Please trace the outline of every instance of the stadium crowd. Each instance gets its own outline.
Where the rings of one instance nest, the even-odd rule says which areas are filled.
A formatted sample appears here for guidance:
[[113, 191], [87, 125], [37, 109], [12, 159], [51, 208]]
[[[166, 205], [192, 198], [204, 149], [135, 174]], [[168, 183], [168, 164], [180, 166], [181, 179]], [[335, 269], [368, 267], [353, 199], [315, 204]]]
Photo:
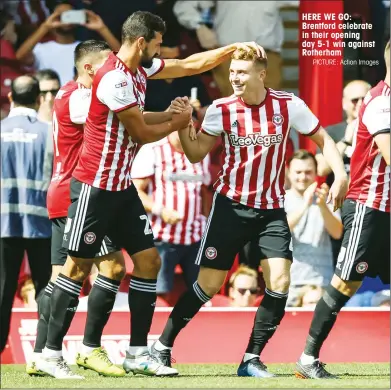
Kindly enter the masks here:
[[[161, 16], [168, 24], [161, 48], [161, 58], [171, 59], [184, 58], [191, 54], [237, 42], [255, 41], [266, 49], [268, 60], [268, 71], [265, 86], [275, 89], [284, 89], [282, 52], [284, 39], [284, 28], [280, 7], [297, 7], [300, 1], [282, 1], [242, 2], [232, 1], [228, 2], [167, 0], [112, 0], [108, 2], [96, 0], [71, 0], [66, 2], [54, 0], [3, 1], [0, 12], [1, 49], [0, 78], [1, 84], [0, 107], [2, 120], [9, 118], [16, 109], [10, 99], [12, 80], [26, 74], [34, 75], [39, 83], [39, 102], [36, 115], [38, 121], [51, 132], [54, 99], [61, 86], [77, 76], [74, 66], [74, 50], [79, 43], [91, 39], [105, 40], [112, 51], [118, 51], [121, 40], [121, 27], [126, 18], [135, 11], [149, 11]], [[164, 141], [141, 149], [133, 166], [132, 175], [145, 209], [149, 214], [162, 265], [157, 284], [158, 306], [174, 306], [182, 292], [197, 280], [198, 266], [194, 263], [211, 206], [213, 184], [221, 167], [222, 141], [218, 142], [203, 163], [192, 164], [185, 160], [178, 136], [172, 134]], [[330, 212], [326, 200], [333, 178], [331, 170], [321, 154], [299, 149], [292, 138], [287, 145], [285, 206], [293, 239], [293, 261], [288, 306], [313, 308], [330, 282], [338, 256], [343, 228], [339, 211]], [[37, 249], [44, 253], [50, 234], [42, 222], [35, 224], [33, 216], [22, 221], [10, 218], [12, 193], [2, 166], [2, 233], [2, 318], [5, 301], [13, 302], [14, 307], [37, 308], [36, 302], [50, 279], [50, 259], [36, 254]], [[187, 96], [193, 108], [193, 122], [198, 130], [206, 111], [214, 99], [232, 94], [232, 88], [229, 80], [228, 60], [211, 71], [186, 77], [148, 81], [145, 111], [165, 111], [177, 96]], [[249, 243], [239, 253], [223, 287], [206, 305], [211, 306], [257, 307], [266, 290], [256, 250]], [[349, 173], [354, 124], [367, 91], [385, 76], [379, 68], [378, 73], [359, 71], [360, 79], [347, 78], [341, 98], [344, 119], [326, 129], [335, 141]], [[348, 302], [349, 306], [390, 306], [389, 286], [377, 280], [365, 282], [358, 294]], [[119, 287], [114, 308], [127, 307], [127, 291], [133, 266], [126, 252], [126, 274]], [[85, 9], [85, 21], [77, 25], [62, 22], [61, 15], [64, 11]], [[19, 212], [42, 217], [44, 205], [32, 203], [23, 212], [20, 199]], [[96, 269], [83, 285], [81, 296], [87, 297], [98, 275]], [[381, 9], [390, 5], [380, 1], [372, 19], [381, 20]], [[1, 144], [7, 142], [7, 134], [2, 123]], [[80, 298], [79, 310], [87, 307], [87, 298]], [[384, 35], [377, 37], [380, 43], [390, 38], [387, 29]], [[382, 52], [372, 54], [382, 60]], [[264, 23], [253, 23], [253, 16]], [[9, 320], [10, 312], [4, 317]]]

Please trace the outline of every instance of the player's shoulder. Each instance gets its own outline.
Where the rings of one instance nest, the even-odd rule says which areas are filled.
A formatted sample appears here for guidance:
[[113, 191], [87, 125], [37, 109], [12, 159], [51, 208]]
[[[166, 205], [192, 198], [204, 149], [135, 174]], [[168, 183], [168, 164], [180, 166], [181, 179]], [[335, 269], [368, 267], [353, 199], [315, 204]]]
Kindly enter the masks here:
[[367, 93], [363, 101], [364, 111], [369, 107], [371, 108], [376, 106], [380, 106], [384, 105], [389, 106], [390, 92], [390, 88], [384, 81], [380, 81], [378, 84], [369, 91]]
[[267, 92], [269, 97], [274, 100], [279, 100], [292, 101], [296, 98], [299, 98], [293, 93], [281, 90], [275, 90], [271, 88], [267, 88]]
[[231, 95], [226, 97], [218, 98], [220, 99], [215, 99], [210, 106], [213, 109], [218, 109], [236, 102], [239, 99], [233, 94]]
[[120, 59], [115, 56], [114, 53], [110, 53], [109, 56], [101, 67], [100, 67], [95, 76], [94, 81], [95, 84], [100, 84], [102, 79], [107, 80], [115, 80], [120, 78], [127, 79], [127, 69]]

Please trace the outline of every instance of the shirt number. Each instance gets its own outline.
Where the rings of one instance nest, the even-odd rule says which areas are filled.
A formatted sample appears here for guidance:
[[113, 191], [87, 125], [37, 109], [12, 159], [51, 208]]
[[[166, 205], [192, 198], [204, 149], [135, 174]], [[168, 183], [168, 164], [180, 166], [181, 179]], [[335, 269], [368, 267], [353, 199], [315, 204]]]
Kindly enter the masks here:
[[145, 220], [145, 224], [144, 233], [146, 235], [152, 234], [152, 229], [150, 227], [149, 220], [147, 215], [142, 215], [138, 218], [140, 218], [140, 220]]

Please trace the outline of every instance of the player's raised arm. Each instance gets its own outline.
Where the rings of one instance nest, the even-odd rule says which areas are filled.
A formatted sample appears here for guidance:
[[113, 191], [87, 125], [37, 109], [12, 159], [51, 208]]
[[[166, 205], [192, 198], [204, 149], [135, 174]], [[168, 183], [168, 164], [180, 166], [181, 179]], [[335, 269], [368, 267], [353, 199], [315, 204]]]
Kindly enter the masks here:
[[364, 112], [362, 120], [369, 132], [372, 136], [382, 155], [387, 164], [390, 165], [390, 103], [389, 96], [382, 95], [374, 98], [368, 103]]
[[231, 54], [238, 48], [252, 48], [256, 51], [258, 55], [266, 58], [266, 53], [263, 48], [254, 42], [248, 42], [244, 43], [236, 43], [216, 49], [194, 54], [184, 59], [164, 59], [164, 68], [149, 78], [156, 79], [177, 78], [202, 73], [214, 68], [226, 60], [229, 59]]
[[317, 145], [320, 149], [327, 163], [331, 168], [335, 177], [334, 182], [329, 192], [327, 203], [333, 201], [334, 211], [341, 207], [346, 195], [348, 187], [348, 178], [344, 166], [342, 158], [335, 143], [322, 126], [321, 128], [319, 121], [304, 102], [299, 98], [294, 96], [291, 103], [293, 105], [292, 110], [292, 117], [291, 122], [293, 127], [302, 134], [310, 137]]

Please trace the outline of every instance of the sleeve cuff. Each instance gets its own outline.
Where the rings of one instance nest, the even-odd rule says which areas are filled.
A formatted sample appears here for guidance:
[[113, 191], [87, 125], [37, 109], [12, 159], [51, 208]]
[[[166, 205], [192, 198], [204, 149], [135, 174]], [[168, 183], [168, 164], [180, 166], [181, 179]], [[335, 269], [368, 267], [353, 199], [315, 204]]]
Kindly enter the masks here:
[[144, 175], [146, 174], [138, 176], [136, 175], [132, 175], [132, 180], [139, 180], [152, 178], [154, 175], [154, 173], [149, 174], [151, 175]]
[[137, 102], [134, 102], [126, 106], [124, 106], [115, 110], [112, 111], [115, 113], [117, 113], [127, 109], [133, 107], [137, 105]]
[[147, 78], [150, 78], [154, 76], [163, 70], [163, 69], [165, 65], [165, 63], [163, 59], [161, 59], [161, 63], [159, 69], [156, 69], [158, 70]]
[[301, 135], [307, 136], [311, 136], [313, 135], [319, 130], [320, 126], [320, 122], [318, 122], [317, 126], [316, 126], [310, 133], [304, 134]]
[[390, 133], [390, 128], [387, 128], [379, 130], [372, 134], [372, 137], [374, 137], [379, 134], [383, 134]]
[[209, 132], [203, 128], [201, 126], [200, 131], [201, 132], [210, 136], [218, 137], [217, 136], [219, 135], [213, 134]]

